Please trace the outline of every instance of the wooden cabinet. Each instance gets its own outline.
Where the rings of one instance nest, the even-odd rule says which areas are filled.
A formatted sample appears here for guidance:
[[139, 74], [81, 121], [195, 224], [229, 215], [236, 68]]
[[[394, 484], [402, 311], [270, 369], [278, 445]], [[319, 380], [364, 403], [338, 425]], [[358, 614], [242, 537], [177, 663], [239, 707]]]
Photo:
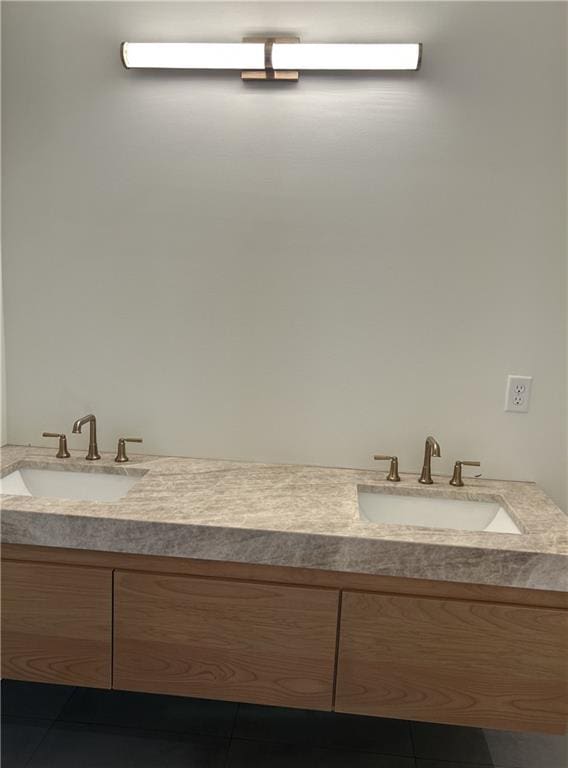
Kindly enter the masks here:
[[115, 576], [114, 686], [119, 689], [173, 694], [294, 707], [331, 710], [332, 704], [339, 592], [335, 590], [155, 574], [119, 572]]
[[568, 616], [566, 594], [364, 575], [145, 556], [8, 546], [3, 547], [2, 588], [2, 673], [6, 678], [181, 695], [491, 728], [559, 733], [566, 731], [568, 703]]
[[567, 717], [567, 656], [568, 618], [565, 610], [492, 603], [350, 592], [343, 592], [335, 709], [340, 712], [507, 729], [564, 733]]
[[2, 676], [13, 679], [104, 688], [111, 687], [112, 572], [104, 569], [10, 561], [4, 561], [2, 565]]

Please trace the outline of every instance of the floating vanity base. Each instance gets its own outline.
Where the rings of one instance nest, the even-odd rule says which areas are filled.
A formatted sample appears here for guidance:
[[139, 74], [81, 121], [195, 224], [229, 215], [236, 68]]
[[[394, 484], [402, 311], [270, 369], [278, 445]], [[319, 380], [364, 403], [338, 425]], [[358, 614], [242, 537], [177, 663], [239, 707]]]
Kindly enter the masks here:
[[2, 591], [2, 675], [13, 679], [181, 695], [493, 728], [560, 733], [566, 730], [568, 703], [567, 664], [568, 611], [566, 593], [280, 567], [4, 544]]

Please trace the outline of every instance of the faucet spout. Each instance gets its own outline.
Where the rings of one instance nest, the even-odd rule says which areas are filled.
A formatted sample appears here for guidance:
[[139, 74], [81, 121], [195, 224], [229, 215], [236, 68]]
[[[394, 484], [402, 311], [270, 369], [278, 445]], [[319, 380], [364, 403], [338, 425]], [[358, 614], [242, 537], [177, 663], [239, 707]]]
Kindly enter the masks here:
[[431, 445], [432, 449], [431, 454], [432, 457], [441, 457], [441, 452], [439, 444], [435, 438], [431, 436], [427, 436], [427, 442]]
[[73, 425], [72, 430], [73, 434], [81, 434], [83, 426], [87, 423], [92, 422], [96, 422], [96, 418], [93, 414], [89, 414], [76, 420]]
[[432, 457], [441, 457], [441, 451], [438, 441], [432, 436], [427, 436], [425, 443], [425, 447], [423, 467], [419, 482], [423, 484], [432, 484], [433, 482], [431, 474], [431, 461]]
[[89, 414], [76, 420], [73, 425], [72, 430], [73, 434], [81, 434], [83, 426], [88, 423], [90, 428], [89, 431], [89, 448], [86, 456], [86, 460], [97, 460], [101, 458], [97, 445], [96, 422], [96, 418], [94, 414]]

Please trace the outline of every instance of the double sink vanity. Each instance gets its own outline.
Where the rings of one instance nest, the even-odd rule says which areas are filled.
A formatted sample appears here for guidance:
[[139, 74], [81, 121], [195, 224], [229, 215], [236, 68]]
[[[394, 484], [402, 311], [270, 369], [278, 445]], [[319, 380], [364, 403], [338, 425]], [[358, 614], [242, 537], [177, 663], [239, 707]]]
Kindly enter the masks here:
[[56, 459], [52, 449], [4, 446], [0, 468], [2, 503], [2, 675], [16, 679], [172, 694], [476, 726], [559, 733], [567, 728], [568, 557], [566, 516], [535, 484], [469, 478], [464, 486], [436, 476], [432, 485], [421, 476], [389, 472], [138, 455], [116, 461], [122, 452], [87, 461], [83, 452]]

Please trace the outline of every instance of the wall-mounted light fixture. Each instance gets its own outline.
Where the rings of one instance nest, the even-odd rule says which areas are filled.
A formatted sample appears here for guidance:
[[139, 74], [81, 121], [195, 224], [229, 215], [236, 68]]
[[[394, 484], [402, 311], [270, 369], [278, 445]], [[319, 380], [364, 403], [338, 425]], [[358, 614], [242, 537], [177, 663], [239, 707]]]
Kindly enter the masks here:
[[421, 58], [421, 43], [301, 44], [298, 38], [275, 37], [271, 38], [245, 38], [242, 43], [143, 43], [123, 42], [121, 48], [122, 62], [128, 68], [215, 70], [241, 70], [242, 79], [283, 80], [298, 80], [298, 70], [341, 71], [399, 71], [419, 69]]

